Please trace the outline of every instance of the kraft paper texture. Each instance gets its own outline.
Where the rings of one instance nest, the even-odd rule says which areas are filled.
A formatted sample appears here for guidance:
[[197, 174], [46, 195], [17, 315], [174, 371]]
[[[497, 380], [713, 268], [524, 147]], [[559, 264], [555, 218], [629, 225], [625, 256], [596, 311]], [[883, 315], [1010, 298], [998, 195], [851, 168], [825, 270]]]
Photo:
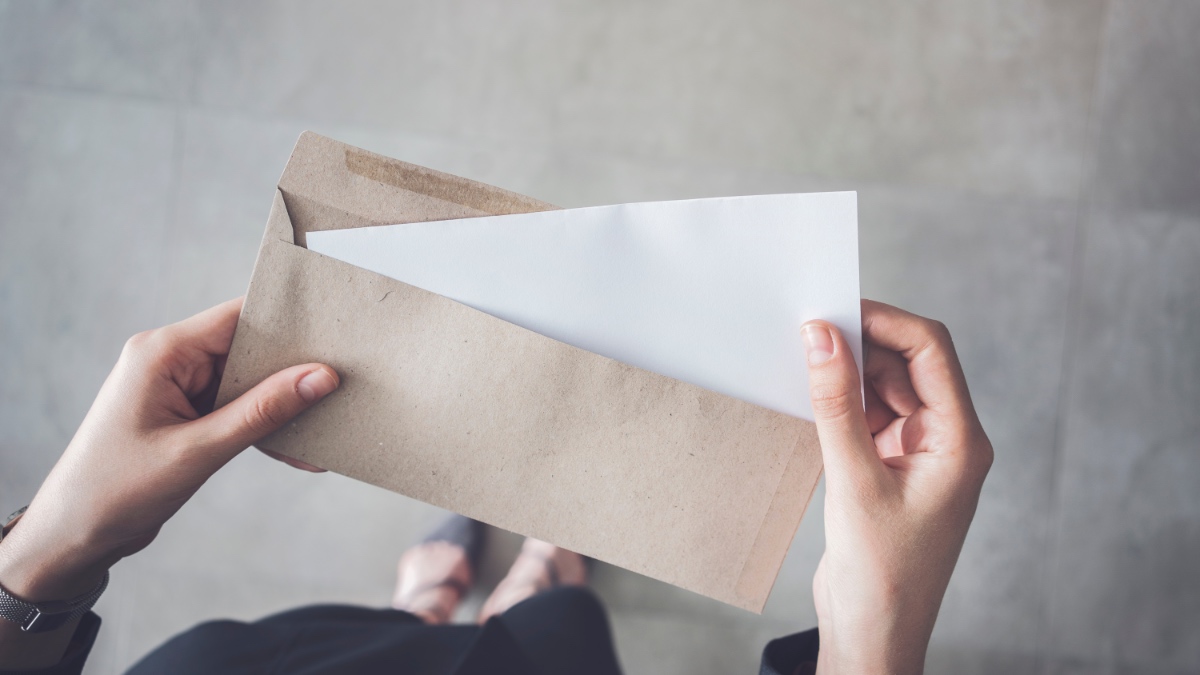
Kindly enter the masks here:
[[309, 251], [303, 245], [309, 231], [539, 211], [556, 207], [511, 192], [373, 154], [311, 133], [302, 134], [279, 183], [218, 396], [221, 406], [271, 374], [296, 363], [325, 362], [340, 372], [342, 387], [259, 446], [527, 536], [531, 536], [754, 612], [761, 612], [822, 470], [815, 425], [566, 345], [429, 292]]

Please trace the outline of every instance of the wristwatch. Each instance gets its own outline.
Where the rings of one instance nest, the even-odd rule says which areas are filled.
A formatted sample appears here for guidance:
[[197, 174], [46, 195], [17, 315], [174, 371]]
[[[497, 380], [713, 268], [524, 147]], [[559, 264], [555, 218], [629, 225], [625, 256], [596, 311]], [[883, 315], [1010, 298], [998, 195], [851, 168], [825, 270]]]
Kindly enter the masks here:
[[[103, 593], [109, 581], [109, 575], [106, 571], [98, 586], [88, 593], [70, 600], [38, 603], [31, 603], [20, 599], [10, 594], [0, 582], [0, 618], [19, 624], [23, 632], [38, 633], [51, 631], [87, 613]], [[10, 515], [0, 531], [0, 542], [7, 535], [26, 510], [26, 506]]]
[[28, 508], [28, 505], [19, 509], [8, 517], [2, 527], [0, 527], [0, 541], [5, 537]]

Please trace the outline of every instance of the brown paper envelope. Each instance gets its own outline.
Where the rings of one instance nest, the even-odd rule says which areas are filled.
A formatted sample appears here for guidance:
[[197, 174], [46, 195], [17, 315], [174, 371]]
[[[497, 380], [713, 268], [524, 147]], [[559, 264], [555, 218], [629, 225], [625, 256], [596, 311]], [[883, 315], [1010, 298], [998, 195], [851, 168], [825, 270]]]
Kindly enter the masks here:
[[309, 251], [303, 246], [308, 231], [538, 211], [555, 207], [514, 193], [373, 154], [311, 133], [302, 134], [280, 180], [219, 393], [221, 406], [277, 370], [300, 363], [323, 361], [341, 374], [340, 389], [258, 446], [466, 515], [504, 529], [540, 539], [755, 612], [761, 611], [818, 479], [822, 462], [813, 424], [558, 342], [438, 295]]

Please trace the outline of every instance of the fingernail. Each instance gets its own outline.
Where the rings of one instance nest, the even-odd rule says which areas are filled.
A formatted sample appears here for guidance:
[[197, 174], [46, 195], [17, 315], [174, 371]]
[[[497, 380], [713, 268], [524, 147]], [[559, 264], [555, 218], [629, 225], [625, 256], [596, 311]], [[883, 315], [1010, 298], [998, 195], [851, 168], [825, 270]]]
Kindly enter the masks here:
[[332, 392], [338, 385], [335, 379], [323, 369], [317, 369], [307, 374], [297, 383], [296, 388], [301, 397], [308, 403], [312, 403]]
[[833, 355], [834, 345], [831, 332], [826, 326], [819, 324], [806, 324], [802, 329], [802, 337], [807, 354], [808, 365], [819, 365], [829, 360]]

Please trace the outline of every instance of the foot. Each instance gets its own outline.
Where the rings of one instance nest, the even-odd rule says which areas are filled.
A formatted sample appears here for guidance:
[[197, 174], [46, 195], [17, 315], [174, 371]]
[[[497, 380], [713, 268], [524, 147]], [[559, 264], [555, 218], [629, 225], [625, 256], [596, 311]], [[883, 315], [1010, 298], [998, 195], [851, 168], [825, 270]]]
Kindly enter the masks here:
[[483, 605], [479, 617], [480, 624], [492, 617], [502, 613], [518, 603], [539, 593], [561, 586], [581, 586], [587, 584], [587, 569], [584, 558], [578, 554], [532, 538], [527, 537], [518, 556], [507, 574]]
[[448, 623], [462, 598], [470, 587], [473, 580], [465, 551], [456, 545], [440, 541], [420, 544], [405, 552], [398, 565], [398, 580], [392, 603], [393, 608], [415, 614], [428, 624], [436, 625]]
[[469, 590], [475, 579], [474, 569], [482, 549], [483, 525], [466, 517], [454, 515], [450, 517], [422, 542], [404, 553], [398, 564], [398, 579], [392, 603], [393, 608], [409, 612], [419, 617], [428, 624], [437, 625], [448, 623], [458, 605]]

